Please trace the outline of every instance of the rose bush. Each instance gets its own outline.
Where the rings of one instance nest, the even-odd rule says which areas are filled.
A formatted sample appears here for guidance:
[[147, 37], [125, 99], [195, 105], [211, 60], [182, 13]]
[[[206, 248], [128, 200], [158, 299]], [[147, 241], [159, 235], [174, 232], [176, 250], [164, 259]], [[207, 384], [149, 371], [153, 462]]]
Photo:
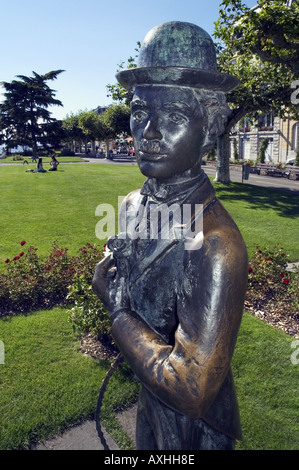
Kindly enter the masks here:
[[278, 309], [282, 306], [287, 313], [298, 314], [299, 304], [299, 270], [290, 271], [288, 267], [288, 255], [280, 248], [273, 250], [262, 250], [257, 247], [256, 251], [249, 264], [248, 287], [246, 297], [253, 305], [260, 306], [267, 306]]
[[[23, 240], [20, 244], [22, 248], [12, 259], [3, 259], [5, 266], [4, 272], [0, 274], [0, 316], [17, 314], [60, 305], [70, 305], [70, 313], [69, 317], [74, 329], [81, 334], [90, 333], [96, 337], [110, 339], [109, 334], [110, 322], [108, 314], [101, 302], [93, 292], [91, 284], [96, 265], [103, 258], [103, 251], [99, 251], [95, 245], [87, 244], [79, 249], [78, 256], [70, 256], [67, 249], [59, 247], [57, 243], [54, 244], [49, 254], [46, 258], [39, 257], [37, 248], [30, 246]], [[257, 249], [249, 264], [248, 285], [245, 307], [252, 311], [267, 310], [272, 316], [278, 312], [283, 315], [292, 315], [296, 322], [299, 320], [299, 272], [289, 272], [288, 267], [288, 256], [282, 249], [266, 250]]]
[[[68, 304], [72, 301], [68, 297], [68, 289], [75, 281], [75, 275], [84, 277], [85, 281], [90, 284], [92, 279], [96, 264], [102, 257], [102, 252], [97, 249], [95, 245], [87, 244], [79, 250], [78, 256], [69, 256], [67, 248], [61, 248], [55, 242], [49, 254], [46, 259], [39, 257], [37, 248], [30, 246], [11, 259], [5, 258], [6, 268], [4, 272], [0, 274], [0, 317], [6, 315], [12, 315], [55, 306]], [[23, 240], [20, 244], [23, 248], [26, 242]]]

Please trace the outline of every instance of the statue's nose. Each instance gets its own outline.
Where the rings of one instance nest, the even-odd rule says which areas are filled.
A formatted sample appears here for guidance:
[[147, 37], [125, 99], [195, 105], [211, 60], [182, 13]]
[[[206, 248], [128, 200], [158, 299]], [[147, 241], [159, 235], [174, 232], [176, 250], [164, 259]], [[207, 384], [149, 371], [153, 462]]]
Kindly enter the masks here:
[[158, 117], [153, 116], [152, 115], [148, 121], [143, 133], [143, 137], [148, 140], [151, 140], [155, 139], [160, 140], [162, 139], [162, 135], [160, 131], [159, 130], [159, 122]]

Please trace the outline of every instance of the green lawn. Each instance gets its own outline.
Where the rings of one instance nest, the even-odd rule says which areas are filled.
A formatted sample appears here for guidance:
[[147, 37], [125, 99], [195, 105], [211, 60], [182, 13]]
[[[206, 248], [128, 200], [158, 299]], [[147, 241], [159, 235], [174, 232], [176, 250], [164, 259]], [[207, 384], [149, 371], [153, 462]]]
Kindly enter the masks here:
[[257, 318], [245, 312], [243, 319], [232, 363], [233, 374], [235, 381], [239, 404], [243, 436], [243, 441], [238, 444], [237, 448], [243, 450], [299, 450], [299, 415], [298, 398], [299, 364], [292, 364], [291, 355], [294, 351], [292, 347], [293, 338], [278, 330], [266, 324]]
[[[0, 246], [0, 271], [1, 261], [18, 254], [20, 240], [24, 240], [29, 244], [37, 247], [41, 255], [47, 255], [54, 241], [69, 249], [71, 254], [76, 254], [77, 250], [88, 242], [102, 246], [104, 242], [97, 239], [95, 233], [95, 226], [99, 219], [95, 214], [96, 207], [103, 203], [113, 204], [117, 215], [118, 196], [124, 196], [129, 192], [141, 186], [145, 178], [135, 166], [88, 164], [67, 164], [59, 166], [59, 172], [40, 174], [25, 173], [24, 166], [0, 167], [0, 185], [1, 189], [0, 210], [1, 231]], [[299, 218], [298, 197], [288, 193], [235, 182], [227, 187], [217, 183], [215, 186], [220, 199], [231, 214], [241, 231], [251, 257], [256, 246], [269, 247], [280, 245], [290, 256], [291, 261], [299, 260], [298, 222]]]
[[[9, 156], [4, 159], [0, 159], [0, 163], [17, 163], [21, 165], [22, 165], [24, 161], [27, 161], [30, 165], [33, 169], [36, 165], [36, 163], [32, 163], [32, 157], [28, 156], [20, 157], [24, 159], [22, 160], [14, 160], [14, 156]], [[82, 162], [83, 160], [82, 158], [78, 156], [64, 157], [57, 156], [57, 158], [60, 163], [73, 162]], [[42, 157], [43, 164], [45, 164], [45, 169], [51, 168], [48, 165], [51, 160], [51, 157], [46, 156], [48, 157]]]
[[98, 243], [101, 247], [104, 242], [97, 239], [95, 233], [95, 226], [99, 219], [95, 214], [96, 207], [102, 203], [111, 203], [117, 211], [118, 195], [124, 196], [130, 191], [141, 185], [145, 178], [133, 167], [115, 166], [96, 164], [66, 164], [60, 166], [58, 171], [41, 174], [26, 173], [23, 166], [0, 167], [0, 185], [1, 189], [0, 210], [1, 231], [0, 246], [0, 261], [18, 254], [20, 240], [24, 240], [29, 244], [38, 248], [40, 255], [47, 255], [54, 241], [58, 241], [61, 246], [69, 248], [71, 254], [76, 254], [78, 249], [87, 243]]
[[[0, 319], [0, 337], [5, 345], [5, 364], [0, 364], [0, 450], [25, 448], [31, 443], [45, 438], [83, 419], [94, 415], [99, 388], [109, 364], [81, 354], [78, 350], [79, 344], [74, 339], [71, 326], [67, 319], [67, 311], [57, 308], [49, 311], [42, 311], [26, 316], [22, 315]], [[291, 364], [291, 355], [293, 351], [291, 347], [292, 339], [282, 332], [267, 325], [248, 314], [244, 314], [232, 365], [240, 407], [243, 435], [243, 441], [236, 447], [241, 450], [270, 450], [279, 449], [298, 450], [299, 422], [298, 391], [299, 373], [299, 365]], [[127, 367], [123, 366], [112, 378], [104, 398], [103, 424], [122, 448], [129, 449], [131, 445], [118, 425], [113, 410], [121, 404], [129, 403], [136, 395], [138, 387]]]
[[[0, 318], [0, 337], [5, 346], [5, 364], [0, 364], [0, 450], [19, 449], [27, 447], [30, 443], [44, 439], [72, 424], [78, 423], [85, 418], [93, 417], [96, 407], [97, 397], [101, 383], [109, 367], [108, 361], [101, 361], [78, 352], [79, 344], [74, 337], [67, 310], [57, 308], [47, 311], [39, 311], [27, 316], [23, 315]], [[136, 395], [138, 386], [128, 368], [123, 365], [113, 377], [105, 396], [103, 414], [105, 427], [115, 434], [123, 445], [128, 446], [128, 442], [116, 422], [106, 423], [112, 413], [112, 408], [130, 402]]]
[[[65, 309], [56, 309], [0, 319], [0, 339], [5, 344], [5, 364], [0, 364], [0, 449], [26, 448], [30, 442], [42, 439], [84, 418], [91, 416], [94, 411], [99, 387], [108, 367], [108, 363], [87, 357], [78, 352], [78, 343], [75, 339]], [[55, 240], [75, 254], [79, 248], [87, 243], [104, 244], [95, 237], [95, 226], [98, 220], [95, 214], [96, 205], [109, 202], [117, 209], [117, 198], [142, 185], [144, 178], [135, 166], [69, 164], [60, 166], [58, 172], [42, 174], [25, 173], [24, 166], [0, 167], [1, 198], [0, 203], [1, 236], [0, 241], [0, 271], [6, 267], [4, 260], [18, 254], [21, 239], [37, 247], [40, 254], [46, 256]], [[244, 440], [238, 444], [238, 449], [298, 449], [299, 422], [298, 393], [299, 365], [291, 364], [292, 338], [245, 313], [233, 361], [233, 368], [239, 400]], [[256, 245], [272, 247], [281, 245], [293, 261], [299, 260], [298, 231], [298, 198], [287, 193], [234, 183], [228, 186], [216, 184], [217, 194], [240, 228], [251, 255]], [[113, 378], [105, 398], [104, 425], [122, 447], [128, 448], [129, 444], [115, 420], [111, 419], [113, 407], [129, 402], [136, 393], [137, 386], [127, 368], [123, 367]]]
[[258, 245], [262, 248], [271, 248], [279, 244], [290, 256], [291, 261], [299, 261], [299, 240], [298, 236], [299, 216], [299, 197], [290, 193], [273, 189], [264, 188], [248, 184], [237, 183], [233, 183], [227, 186], [216, 182], [215, 186], [218, 197], [231, 214], [238, 226], [245, 240], [250, 256], [253, 252], [254, 248]]

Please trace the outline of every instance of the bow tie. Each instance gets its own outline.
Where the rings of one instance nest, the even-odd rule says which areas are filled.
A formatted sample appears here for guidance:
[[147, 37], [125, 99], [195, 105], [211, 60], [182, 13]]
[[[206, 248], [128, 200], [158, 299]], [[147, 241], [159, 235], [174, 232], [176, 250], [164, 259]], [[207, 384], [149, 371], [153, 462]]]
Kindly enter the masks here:
[[141, 195], [148, 196], [157, 201], [158, 202], [166, 201], [173, 198], [179, 198], [183, 196], [188, 192], [196, 187], [202, 183], [205, 177], [203, 170], [202, 169], [200, 174], [194, 178], [181, 182], [170, 184], [165, 184], [161, 182], [154, 178], [149, 178], [145, 181], [141, 190]]

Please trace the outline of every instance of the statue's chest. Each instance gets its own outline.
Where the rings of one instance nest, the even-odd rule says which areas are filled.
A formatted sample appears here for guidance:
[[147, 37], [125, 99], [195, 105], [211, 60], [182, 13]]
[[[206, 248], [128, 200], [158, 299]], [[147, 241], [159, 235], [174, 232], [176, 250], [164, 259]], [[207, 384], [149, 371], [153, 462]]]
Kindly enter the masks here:
[[130, 275], [130, 298], [132, 307], [145, 322], [154, 330], [167, 342], [172, 342], [172, 337], [177, 326], [176, 304], [182, 269], [180, 251], [179, 246], [172, 246], [168, 251], [156, 259], [157, 251], [154, 245], [147, 248], [147, 252], [146, 259], [143, 252], [135, 250], [133, 252], [134, 261]]

